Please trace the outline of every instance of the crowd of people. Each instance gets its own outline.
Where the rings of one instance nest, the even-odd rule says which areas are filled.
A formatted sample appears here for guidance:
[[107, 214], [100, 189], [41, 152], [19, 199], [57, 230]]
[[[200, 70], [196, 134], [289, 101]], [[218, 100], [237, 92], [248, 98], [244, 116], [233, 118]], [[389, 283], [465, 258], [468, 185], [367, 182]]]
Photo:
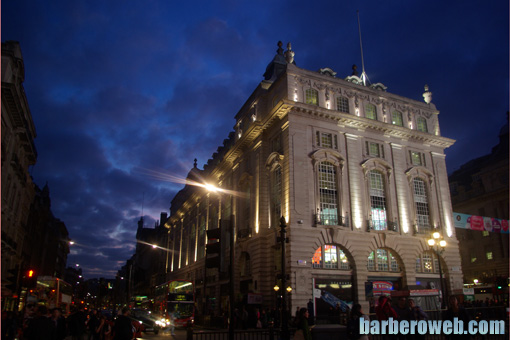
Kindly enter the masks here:
[[141, 330], [137, 327], [138, 323], [133, 321], [130, 317], [130, 309], [125, 306], [122, 310], [115, 318], [111, 315], [102, 313], [94, 309], [90, 309], [87, 313], [84, 308], [75, 308], [67, 318], [64, 317], [60, 308], [49, 309], [43, 305], [27, 305], [23, 314], [19, 315], [15, 312], [2, 311], [2, 339], [9, 340], [19, 339], [22, 340], [63, 340], [69, 336], [73, 340], [131, 340], [140, 335]]

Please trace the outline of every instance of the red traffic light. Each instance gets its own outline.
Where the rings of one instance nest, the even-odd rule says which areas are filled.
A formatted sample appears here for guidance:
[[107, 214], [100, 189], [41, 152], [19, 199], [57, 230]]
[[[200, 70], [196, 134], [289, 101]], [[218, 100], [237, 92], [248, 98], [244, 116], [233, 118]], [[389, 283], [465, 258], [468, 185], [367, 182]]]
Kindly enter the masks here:
[[33, 277], [34, 273], [34, 271], [33, 270], [29, 270], [28, 273], [28, 277]]

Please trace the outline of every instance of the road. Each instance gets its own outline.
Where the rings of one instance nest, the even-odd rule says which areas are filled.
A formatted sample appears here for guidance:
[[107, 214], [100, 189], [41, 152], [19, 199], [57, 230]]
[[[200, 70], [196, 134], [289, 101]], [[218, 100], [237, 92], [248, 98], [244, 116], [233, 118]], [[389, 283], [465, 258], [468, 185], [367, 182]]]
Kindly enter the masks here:
[[152, 340], [185, 340], [186, 338], [186, 330], [182, 329], [177, 329], [175, 330], [175, 334], [176, 335], [172, 336], [169, 331], [160, 331], [158, 335], [155, 335], [155, 334], [151, 332], [147, 333], [144, 333], [142, 338], [137, 338], [139, 339]]

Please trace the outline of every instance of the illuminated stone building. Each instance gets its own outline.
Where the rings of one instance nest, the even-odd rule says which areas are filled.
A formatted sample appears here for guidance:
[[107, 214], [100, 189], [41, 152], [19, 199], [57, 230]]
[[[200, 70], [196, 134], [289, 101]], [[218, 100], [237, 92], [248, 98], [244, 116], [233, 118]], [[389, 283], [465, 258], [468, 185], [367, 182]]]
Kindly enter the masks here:
[[[25, 74], [24, 64], [19, 43], [10, 41], [2, 44], [2, 101], [1, 114], [2, 118], [1, 133], [1, 174], [2, 207], [1, 218], [1, 249], [2, 305], [12, 303], [6, 300], [19, 292], [20, 274], [23, 264], [23, 256], [24, 240], [27, 233], [30, 207], [35, 195], [35, 187], [29, 172], [29, 167], [36, 163], [37, 153], [34, 143], [36, 132], [28, 104], [23, 85]], [[12, 305], [4, 308], [11, 309]]]
[[[440, 135], [437, 110], [426, 87], [423, 103], [388, 92], [383, 84], [368, 84], [364, 75], [358, 77], [356, 72], [344, 79], [328, 68], [312, 71], [296, 67], [289, 44], [285, 53], [280, 44], [276, 55], [268, 66], [261, 82], [235, 116], [235, 130], [200, 171], [195, 164], [188, 176], [189, 184], [173, 198], [169, 219], [165, 226], [169, 229], [168, 278], [190, 279], [195, 282], [198, 309], [224, 309], [228, 298], [228, 238], [222, 237], [223, 262], [219, 269], [205, 269], [206, 230], [215, 228], [232, 214], [235, 231], [235, 247], [234, 276], [236, 301], [253, 302], [264, 307], [274, 306], [277, 300], [273, 288], [278, 282], [281, 252], [277, 240], [281, 215], [287, 222], [287, 235], [290, 240], [286, 247], [286, 267], [292, 292], [289, 297], [291, 311], [306, 305], [318, 290], [327, 291], [343, 301], [360, 301], [368, 311], [367, 283], [384, 282], [395, 290], [411, 286], [436, 287], [439, 282], [437, 258], [430, 252], [426, 241], [433, 230], [439, 231], [448, 243], [441, 260], [448, 292], [462, 292], [461, 261], [453, 224], [444, 150], [455, 142]], [[213, 184], [228, 191], [218, 193], [209, 191], [191, 182]], [[326, 305], [317, 298], [317, 314], [322, 313]]]
[[[510, 219], [509, 212], [509, 127], [507, 122], [499, 131], [499, 143], [491, 149], [491, 153], [471, 160], [464, 164], [449, 176], [450, 188], [454, 212], [501, 219], [506, 220]], [[509, 234], [490, 230], [471, 230], [457, 228], [457, 234], [461, 256], [465, 284], [473, 284], [474, 279], [478, 281], [480, 286], [496, 287], [494, 290], [488, 289], [483, 299], [487, 296], [491, 297], [508, 293], [509, 261]]]

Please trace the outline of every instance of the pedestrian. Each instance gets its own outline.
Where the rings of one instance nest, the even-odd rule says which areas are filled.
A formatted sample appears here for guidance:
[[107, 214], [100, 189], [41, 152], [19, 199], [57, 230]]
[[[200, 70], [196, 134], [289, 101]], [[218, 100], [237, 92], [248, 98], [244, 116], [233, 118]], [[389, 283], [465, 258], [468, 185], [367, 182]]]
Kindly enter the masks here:
[[97, 310], [93, 309], [92, 309], [89, 314], [89, 318], [86, 323], [89, 331], [88, 340], [99, 340], [98, 333], [97, 335], [96, 330], [99, 324], [99, 318], [98, 320]]
[[[409, 316], [410, 316], [409, 320], [415, 320], [419, 321], [422, 320], [426, 320], [428, 319], [428, 315], [423, 311], [421, 307], [416, 305], [414, 299], [408, 299], [408, 303], [410, 310]], [[422, 340], [426, 339], [424, 334], [420, 334], [416, 331], [414, 335], [409, 335], [409, 339], [410, 338], [414, 340]]]
[[309, 315], [309, 320], [308, 318], [309, 325], [313, 325], [315, 324], [314, 317], [314, 305], [311, 298], [310, 300], [309, 298], [309, 302], [307, 303], [307, 307]]
[[350, 340], [368, 340], [368, 335], [365, 334], [363, 335], [360, 334], [360, 318], [363, 318], [368, 323], [369, 319], [367, 315], [363, 314], [362, 307], [360, 304], [354, 304], [351, 311], [349, 320], [347, 324], [347, 335]]
[[310, 328], [308, 323], [308, 319], [309, 315], [307, 308], [301, 308], [298, 315], [298, 319], [296, 323], [297, 325], [297, 330], [294, 335], [294, 340], [312, 340], [312, 338]]
[[[442, 313], [442, 319], [443, 321], [447, 320], [454, 321], [454, 318], [458, 318], [459, 321], [463, 321], [465, 326], [469, 323], [470, 319], [466, 311], [463, 307], [459, 306], [456, 296], [453, 295], [448, 298], [449, 305], [448, 303], [448, 309]], [[451, 335], [446, 335], [446, 339], [450, 340], [459, 339], [470, 339], [470, 334], [457, 334], [459, 335], [449, 334]]]
[[397, 315], [397, 317], [398, 321], [409, 320], [410, 316], [410, 309], [405, 297], [400, 297], [397, 302], [397, 305], [393, 307]]
[[48, 311], [47, 307], [43, 305], [39, 305], [36, 309], [36, 315], [29, 324], [26, 330], [25, 337], [29, 340], [55, 340], [55, 325], [51, 319], [48, 315]]
[[66, 321], [64, 317], [62, 316], [62, 312], [60, 308], [53, 308], [52, 311], [51, 319], [55, 325], [55, 339], [58, 340], [64, 340], [67, 335]]
[[69, 332], [73, 340], [83, 340], [86, 330], [86, 316], [83, 308], [77, 308], [79, 309], [74, 309], [73, 313], [69, 316], [67, 321]]
[[381, 295], [379, 298], [377, 307], [376, 308], [376, 314], [379, 321], [386, 320], [390, 318], [397, 320], [398, 316], [394, 309], [391, 306], [391, 301], [388, 296]]
[[174, 311], [171, 311], [169, 315], [170, 323], [170, 327], [171, 335], [174, 336], [175, 334], [175, 316]]
[[131, 318], [129, 317], [130, 313], [130, 309], [127, 307], [123, 307], [121, 313], [117, 318], [115, 322], [113, 331], [114, 333], [114, 340], [129, 340], [133, 339], [133, 327]]

